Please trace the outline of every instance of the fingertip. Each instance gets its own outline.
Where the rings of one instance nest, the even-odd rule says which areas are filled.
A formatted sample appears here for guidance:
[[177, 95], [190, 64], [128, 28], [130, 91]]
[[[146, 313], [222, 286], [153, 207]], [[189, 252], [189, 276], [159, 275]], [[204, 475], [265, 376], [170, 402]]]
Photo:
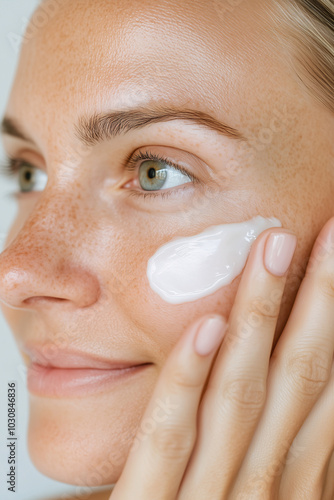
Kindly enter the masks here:
[[221, 315], [215, 314], [205, 318], [199, 327], [196, 333], [194, 341], [194, 348], [197, 353], [202, 356], [206, 356], [216, 351], [222, 340], [225, 334], [227, 327], [227, 323], [225, 319]]

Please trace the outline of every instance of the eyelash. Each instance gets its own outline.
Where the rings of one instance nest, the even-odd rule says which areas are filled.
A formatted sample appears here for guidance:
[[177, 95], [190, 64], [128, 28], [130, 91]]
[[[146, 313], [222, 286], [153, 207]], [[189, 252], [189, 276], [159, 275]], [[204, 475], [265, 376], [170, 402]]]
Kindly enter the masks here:
[[[136, 165], [139, 160], [145, 161], [146, 160], [159, 161], [179, 171], [190, 178], [193, 183], [203, 183], [184, 168], [168, 159], [155, 153], [151, 153], [145, 149], [145, 153], [139, 152], [132, 156], [127, 158], [122, 165], [122, 168], [126, 171], [133, 172], [142, 165]], [[0, 174], [9, 177], [17, 175], [22, 165], [25, 164], [29, 165], [33, 168], [37, 168], [28, 162], [20, 159], [7, 157], [4, 161], [0, 163]], [[154, 198], [158, 196], [162, 198], [166, 198], [173, 194], [176, 188], [171, 188], [167, 190], [148, 191], [142, 190], [144, 191], [132, 190], [129, 194], [129, 196], [148, 198]], [[182, 190], [182, 185], [177, 188]]]

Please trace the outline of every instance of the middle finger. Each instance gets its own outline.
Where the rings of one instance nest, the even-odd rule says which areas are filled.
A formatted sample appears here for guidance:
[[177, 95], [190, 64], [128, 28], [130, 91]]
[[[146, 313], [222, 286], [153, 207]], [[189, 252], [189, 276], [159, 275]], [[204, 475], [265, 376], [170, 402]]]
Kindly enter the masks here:
[[286, 230], [268, 229], [259, 236], [252, 248], [238, 290], [228, 323], [229, 327], [213, 368], [199, 411], [198, 437], [187, 470], [187, 478], [181, 485], [180, 499], [193, 498], [208, 498], [212, 500], [224, 498], [239, 468], [250, 442], [263, 407], [266, 394], [266, 383], [270, 354], [282, 296], [286, 280], [286, 274], [296, 246], [296, 236]]

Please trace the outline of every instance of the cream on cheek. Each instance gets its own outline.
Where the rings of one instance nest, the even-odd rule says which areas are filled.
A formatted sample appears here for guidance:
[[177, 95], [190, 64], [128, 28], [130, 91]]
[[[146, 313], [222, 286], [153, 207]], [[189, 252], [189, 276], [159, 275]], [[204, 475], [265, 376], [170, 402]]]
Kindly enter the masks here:
[[265, 230], [272, 227], [282, 227], [281, 221], [273, 217], [269, 218], [257, 216], [245, 222], [210, 226], [199, 234], [188, 237], [177, 237], [161, 247], [157, 251], [148, 261], [147, 275], [151, 288], [164, 300], [172, 304], [179, 304], [193, 301], [209, 295], [218, 289], [229, 284], [241, 273], [246, 261], [252, 244], [258, 235]]

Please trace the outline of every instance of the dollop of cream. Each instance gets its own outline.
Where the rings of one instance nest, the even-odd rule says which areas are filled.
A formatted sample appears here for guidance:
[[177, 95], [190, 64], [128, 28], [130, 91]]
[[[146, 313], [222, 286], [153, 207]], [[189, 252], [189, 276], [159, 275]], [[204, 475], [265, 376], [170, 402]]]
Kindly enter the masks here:
[[244, 267], [252, 244], [260, 233], [269, 228], [282, 226], [281, 222], [274, 217], [268, 218], [257, 216], [244, 222], [210, 226], [200, 233], [193, 236], [175, 238], [158, 249], [154, 255], [148, 260], [147, 275], [151, 288], [165, 301], [172, 304], [179, 304], [194, 301], [209, 295], [220, 288], [229, 284], [241, 273]]

